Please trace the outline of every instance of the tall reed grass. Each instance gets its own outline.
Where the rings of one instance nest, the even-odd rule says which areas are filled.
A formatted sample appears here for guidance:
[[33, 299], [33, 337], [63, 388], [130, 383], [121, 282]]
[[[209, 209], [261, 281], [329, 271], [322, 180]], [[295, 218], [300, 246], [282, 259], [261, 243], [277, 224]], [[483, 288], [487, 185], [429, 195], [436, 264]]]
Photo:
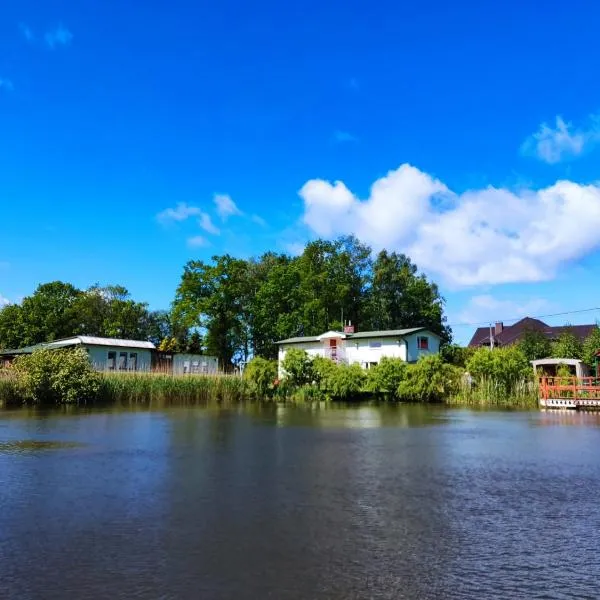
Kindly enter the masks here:
[[20, 401], [16, 378], [13, 373], [5, 369], [0, 369], [0, 406], [19, 403]]
[[177, 376], [155, 373], [126, 373], [103, 373], [100, 397], [103, 402], [122, 404], [157, 403], [162, 405], [189, 404], [202, 404], [216, 402], [228, 404], [238, 403], [251, 398], [246, 380], [236, 376], [216, 375], [185, 375]]
[[447, 399], [444, 403], [455, 405], [464, 405], [484, 407], [513, 408], [534, 408], [538, 406], [539, 398], [539, 389], [536, 382], [525, 380], [515, 381], [509, 386], [492, 379], [484, 378], [470, 385], [463, 381], [460, 386], [458, 393]]

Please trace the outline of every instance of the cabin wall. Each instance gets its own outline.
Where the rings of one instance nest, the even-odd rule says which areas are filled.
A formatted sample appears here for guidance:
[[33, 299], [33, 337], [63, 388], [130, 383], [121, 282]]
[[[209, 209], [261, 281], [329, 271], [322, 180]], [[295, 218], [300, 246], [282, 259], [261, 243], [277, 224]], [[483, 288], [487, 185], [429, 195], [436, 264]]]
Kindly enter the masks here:
[[406, 361], [407, 351], [403, 338], [394, 338], [386, 337], [384, 338], [348, 339], [345, 344], [346, 350], [346, 359], [349, 364], [357, 363], [364, 367], [380, 362], [382, 357], [397, 358]]
[[[119, 361], [121, 353], [127, 353], [127, 365], [125, 370], [146, 371], [150, 371], [151, 365], [151, 351], [146, 349], [123, 347], [99, 346], [83, 346], [87, 351], [91, 363], [96, 370], [103, 371], [111, 370], [109, 367], [108, 352], [116, 352], [115, 372], [119, 370]], [[136, 366], [134, 370], [132, 360], [133, 354], [137, 355]]]
[[203, 355], [191, 354], [180, 354], [176, 353], [173, 357], [172, 366], [174, 376], [175, 375], [194, 374], [216, 374], [218, 370], [218, 359], [215, 357]]
[[[416, 362], [421, 357], [439, 353], [440, 347], [440, 338], [428, 331], [423, 331], [412, 334], [405, 337], [407, 349], [407, 362]], [[424, 337], [428, 338], [428, 350], [418, 349], [418, 337]]]

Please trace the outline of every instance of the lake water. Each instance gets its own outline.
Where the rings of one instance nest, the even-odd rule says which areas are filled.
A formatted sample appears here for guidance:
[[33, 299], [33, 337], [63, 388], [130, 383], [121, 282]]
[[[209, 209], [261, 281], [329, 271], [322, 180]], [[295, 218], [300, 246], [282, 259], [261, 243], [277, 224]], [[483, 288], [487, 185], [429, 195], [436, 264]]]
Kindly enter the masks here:
[[4, 599], [328, 599], [563, 599], [600, 597], [600, 415], [576, 413], [478, 412], [417, 407], [313, 409], [256, 406], [240, 409], [184, 408], [155, 411], [50, 412], [10, 411], [0, 412], [0, 596]]

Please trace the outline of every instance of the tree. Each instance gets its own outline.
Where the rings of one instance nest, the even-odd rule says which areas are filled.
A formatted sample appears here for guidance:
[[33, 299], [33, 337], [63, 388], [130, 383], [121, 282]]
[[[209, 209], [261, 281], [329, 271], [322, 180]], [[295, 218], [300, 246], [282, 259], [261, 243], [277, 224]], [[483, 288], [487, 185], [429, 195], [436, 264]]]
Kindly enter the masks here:
[[269, 397], [273, 394], [275, 381], [277, 377], [277, 361], [269, 360], [259, 357], [254, 357], [248, 364], [244, 370], [243, 376], [250, 384], [251, 389], [258, 398], [265, 398]]
[[286, 377], [292, 385], [299, 386], [305, 385], [312, 382], [314, 375], [312, 365], [312, 361], [308, 354], [303, 350], [295, 348], [291, 348], [286, 352], [282, 363], [282, 367]]
[[390, 399], [396, 399], [398, 390], [401, 382], [405, 379], [408, 365], [405, 362], [398, 358], [382, 357], [379, 363], [368, 371], [367, 389], [372, 392], [381, 394]]
[[415, 364], [408, 365], [405, 378], [400, 381], [397, 392], [399, 398], [406, 401], [431, 402], [441, 401], [450, 397], [458, 391], [460, 378], [462, 373], [460, 369], [444, 362], [439, 355], [424, 356]]
[[583, 348], [580, 341], [572, 332], [568, 330], [560, 334], [559, 338], [552, 344], [552, 358], [560, 358], [581, 359], [583, 354]]
[[491, 350], [487, 348], [480, 348], [476, 350], [468, 361], [466, 366], [468, 371], [475, 379], [484, 380], [493, 380], [507, 390], [517, 383], [530, 378], [533, 372], [529, 362], [518, 346], [507, 346]]
[[552, 353], [552, 345], [549, 339], [545, 336], [543, 332], [533, 329], [531, 329], [526, 331], [519, 342], [518, 347], [527, 359], [529, 361], [550, 357]]
[[426, 327], [441, 337], [443, 342], [449, 342], [451, 338], [451, 330], [446, 323], [444, 312], [444, 299], [440, 294], [436, 284], [428, 281], [424, 275], [418, 273], [417, 267], [406, 255], [384, 250], [378, 254], [373, 266], [372, 281], [369, 293], [368, 308], [368, 327], [375, 330], [398, 329], [419, 326]]
[[597, 324], [596, 326], [585, 340], [583, 344], [582, 353], [582, 360], [589, 366], [594, 366], [596, 359], [596, 355], [600, 349], [600, 328]]
[[463, 347], [456, 344], [446, 344], [441, 346], [440, 350], [440, 354], [445, 362], [454, 366], [465, 368], [468, 360], [474, 353], [475, 349], [470, 347]]

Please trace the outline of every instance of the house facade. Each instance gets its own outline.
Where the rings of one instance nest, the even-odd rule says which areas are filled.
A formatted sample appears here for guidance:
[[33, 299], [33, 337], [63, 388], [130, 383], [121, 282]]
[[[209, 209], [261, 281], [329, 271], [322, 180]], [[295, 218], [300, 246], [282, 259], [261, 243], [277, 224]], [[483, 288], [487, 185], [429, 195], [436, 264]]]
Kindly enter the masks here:
[[525, 336], [527, 332], [534, 331], [540, 332], [551, 341], [558, 339], [561, 334], [566, 332], [571, 333], [582, 342], [589, 336], [596, 326], [595, 324], [586, 325], [564, 326], [552, 327], [540, 320], [526, 317], [507, 327], [501, 322], [497, 322], [492, 326], [479, 328], [475, 331], [469, 344], [469, 347], [490, 347], [509, 346], [517, 343]]
[[440, 337], [426, 328], [413, 328], [397, 330], [369, 331], [354, 333], [349, 333], [334, 331], [328, 331], [318, 336], [298, 337], [277, 341], [279, 348], [278, 354], [279, 376], [283, 375], [282, 364], [288, 350], [292, 348], [302, 349], [311, 357], [321, 357], [328, 358], [338, 363], [351, 364], [360, 364], [363, 368], [368, 369], [378, 364], [383, 357], [398, 358], [406, 362], [415, 362], [422, 356], [439, 353], [440, 343]]
[[159, 353], [152, 342], [139, 340], [131, 340], [80, 335], [61, 340], [13, 350], [0, 351], [0, 360], [8, 363], [17, 356], [25, 354], [30, 354], [39, 349], [54, 349], [80, 347], [86, 350], [91, 364], [97, 371], [142, 372], [159, 371], [169, 374], [177, 375], [196, 374], [215, 374], [219, 368], [217, 358], [203, 355], [176, 353]]

